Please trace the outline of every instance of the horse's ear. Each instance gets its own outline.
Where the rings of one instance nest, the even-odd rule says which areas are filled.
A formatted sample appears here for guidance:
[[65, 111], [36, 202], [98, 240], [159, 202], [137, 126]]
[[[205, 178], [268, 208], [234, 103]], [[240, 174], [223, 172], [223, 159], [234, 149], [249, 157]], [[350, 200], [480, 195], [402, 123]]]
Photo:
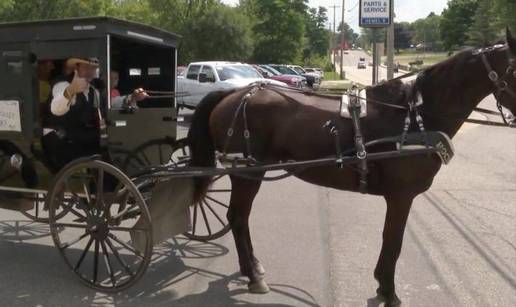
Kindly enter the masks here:
[[513, 36], [508, 26], [506, 29], [506, 31], [507, 43], [512, 54], [516, 56], [516, 40]]

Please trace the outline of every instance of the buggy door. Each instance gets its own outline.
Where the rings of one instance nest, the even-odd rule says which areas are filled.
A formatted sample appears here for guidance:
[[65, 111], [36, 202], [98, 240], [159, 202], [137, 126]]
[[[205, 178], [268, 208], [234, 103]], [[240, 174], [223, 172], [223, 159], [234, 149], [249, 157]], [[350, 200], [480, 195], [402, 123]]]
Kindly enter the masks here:
[[23, 138], [30, 141], [33, 137], [38, 115], [36, 92], [37, 88], [34, 63], [35, 58], [30, 51], [29, 44], [15, 43], [7, 43], [0, 45], [0, 139], [9, 139], [11, 140]]
[[[169, 161], [176, 136], [176, 126], [177, 122], [174, 98], [149, 98], [139, 102], [137, 109], [116, 109], [112, 107], [107, 111], [109, 147], [112, 162], [130, 175], [146, 166], [163, 164]], [[168, 47], [143, 44], [111, 36], [111, 69], [119, 72], [119, 82], [117, 88], [121, 95], [127, 95], [137, 88], [155, 91], [175, 91], [175, 49]]]

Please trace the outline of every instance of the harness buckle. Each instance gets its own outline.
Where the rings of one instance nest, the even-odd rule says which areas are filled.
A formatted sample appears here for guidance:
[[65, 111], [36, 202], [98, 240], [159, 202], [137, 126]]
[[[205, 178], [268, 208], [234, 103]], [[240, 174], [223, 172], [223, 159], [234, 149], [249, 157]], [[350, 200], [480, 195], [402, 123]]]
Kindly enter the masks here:
[[494, 82], [497, 82], [499, 78], [498, 73], [495, 71], [493, 70], [488, 73], [488, 75], [489, 79]]

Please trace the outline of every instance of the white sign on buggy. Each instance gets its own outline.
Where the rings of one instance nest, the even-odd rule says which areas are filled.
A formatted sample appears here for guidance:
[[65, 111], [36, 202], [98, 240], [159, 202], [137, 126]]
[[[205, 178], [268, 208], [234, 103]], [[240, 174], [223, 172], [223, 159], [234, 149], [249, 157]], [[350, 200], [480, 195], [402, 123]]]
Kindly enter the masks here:
[[20, 116], [19, 101], [13, 100], [0, 100], [0, 131], [12, 131], [21, 132], [21, 123]]
[[359, 27], [385, 27], [389, 26], [392, 20], [391, 15], [391, 10], [392, 0], [360, 0], [360, 10]]

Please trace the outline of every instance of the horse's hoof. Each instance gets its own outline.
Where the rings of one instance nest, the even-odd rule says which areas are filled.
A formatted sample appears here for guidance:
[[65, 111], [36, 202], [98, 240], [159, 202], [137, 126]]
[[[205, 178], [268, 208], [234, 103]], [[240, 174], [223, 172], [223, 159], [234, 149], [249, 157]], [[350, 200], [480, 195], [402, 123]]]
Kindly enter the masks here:
[[394, 307], [399, 306], [401, 305], [401, 301], [396, 294], [391, 298], [386, 297], [379, 287], [376, 291], [377, 295], [377, 299], [383, 302], [385, 302], [385, 307]]
[[270, 290], [268, 286], [265, 281], [266, 280], [261, 279], [253, 283], [249, 283], [248, 285], [248, 289], [250, 293], [259, 294], [264, 294], [269, 292]]
[[265, 270], [261, 263], [257, 262], [256, 264], [255, 262], [255, 266], [254, 268], [257, 274], [258, 273], [260, 275], [264, 275], [266, 271]]

